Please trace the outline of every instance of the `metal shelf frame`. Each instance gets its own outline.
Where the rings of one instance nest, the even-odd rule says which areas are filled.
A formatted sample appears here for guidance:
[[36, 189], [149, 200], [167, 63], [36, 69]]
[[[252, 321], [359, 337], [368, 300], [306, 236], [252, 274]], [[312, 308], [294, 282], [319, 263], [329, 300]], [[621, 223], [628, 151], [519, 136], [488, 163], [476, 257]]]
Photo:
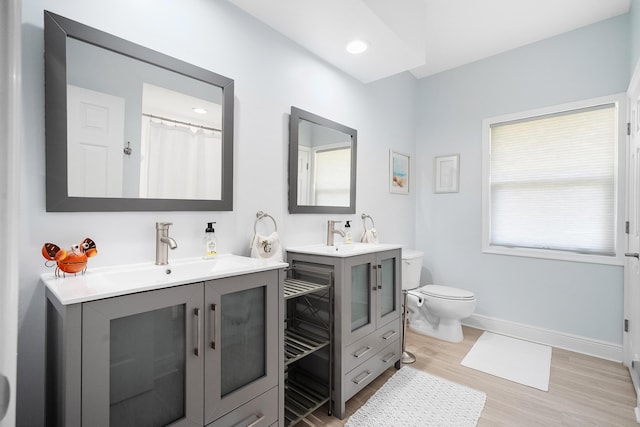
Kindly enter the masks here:
[[[333, 270], [324, 268], [294, 263], [288, 270], [288, 277], [284, 281], [284, 298], [287, 305], [287, 311], [284, 343], [285, 369], [285, 425], [290, 427], [323, 405], [328, 403], [328, 414], [332, 415], [333, 375], [333, 330], [334, 326], [333, 311]], [[311, 374], [302, 372], [297, 363], [306, 357], [324, 348], [328, 348], [327, 367], [327, 380], [320, 380]]]

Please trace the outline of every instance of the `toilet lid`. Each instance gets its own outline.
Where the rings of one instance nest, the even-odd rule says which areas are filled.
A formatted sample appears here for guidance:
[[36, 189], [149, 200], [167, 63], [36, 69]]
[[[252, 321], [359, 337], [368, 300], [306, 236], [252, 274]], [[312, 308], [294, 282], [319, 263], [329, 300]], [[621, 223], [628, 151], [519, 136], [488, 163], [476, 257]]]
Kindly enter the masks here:
[[424, 295], [440, 298], [446, 299], [465, 300], [470, 300], [475, 298], [473, 292], [466, 290], [453, 287], [444, 286], [438, 285], [428, 285], [419, 289], [419, 292]]

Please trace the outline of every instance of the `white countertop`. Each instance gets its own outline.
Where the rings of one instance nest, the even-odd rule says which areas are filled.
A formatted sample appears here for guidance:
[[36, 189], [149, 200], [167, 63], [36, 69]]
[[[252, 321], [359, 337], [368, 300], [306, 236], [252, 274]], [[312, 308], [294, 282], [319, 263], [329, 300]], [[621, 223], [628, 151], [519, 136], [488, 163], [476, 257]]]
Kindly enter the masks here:
[[167, 265], [158, 266], [153, 263], [146, 263], [94, 268], [89, 267], [88, 271], [83, 275], [76, 276], [69, 274], [65, 277], [56, 277], [54, 273], [41, 274], [41, 279], [47, 287], [63, 305], [73, 304], [133, 293], [164, 288], [203, 281], [283, 268], [287, 267], [288, 263], [246, 257], [228, 254], [223, 254], [214, 259], [206, 260], [198, 258], [177, 259], [172, 261]]
[[377, 252], [402, 248], [402, 245], [396, 244], [388, 244], [382, 243], [378, 244], [366, 243], [362, 243], [361, 242], [348, 244], [343, 243], [332, 246], [320, 244], [285, 248], [287, 252], [291, 252], [315, 255], [338, 257], [347, 257]]

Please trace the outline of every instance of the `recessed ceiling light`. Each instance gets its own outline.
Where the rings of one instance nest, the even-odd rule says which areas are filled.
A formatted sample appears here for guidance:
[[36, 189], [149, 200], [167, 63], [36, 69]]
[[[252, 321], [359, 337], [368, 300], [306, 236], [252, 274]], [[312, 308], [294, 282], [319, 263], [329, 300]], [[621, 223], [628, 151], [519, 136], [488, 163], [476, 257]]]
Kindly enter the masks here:
[[347, 44], [346, 49], [349, 53], [354, 54], [359, 54], [364, 52], [368, 49], [368, 45], [365, 41], [359, 40], [353, 40]]
[[202, 108], [195, 107], [191, 109], [196, 113], [201, 114], [206, 114], [207, 112], [207, 110], [203, 108]]

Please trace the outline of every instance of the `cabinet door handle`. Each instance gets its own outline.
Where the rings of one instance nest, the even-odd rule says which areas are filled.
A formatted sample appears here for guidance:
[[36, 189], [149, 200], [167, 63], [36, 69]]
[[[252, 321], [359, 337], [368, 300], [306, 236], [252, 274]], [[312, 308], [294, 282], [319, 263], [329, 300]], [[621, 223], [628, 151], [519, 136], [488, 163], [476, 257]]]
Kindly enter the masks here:
[[199, 356], [200, 352], [201, 330], [200, 312], [200, 308], [195, 308], [194, 311], [195, 318], [196, 324], [196, 343], [194, 351], [195, 356]]
[[392, 337], [398, 333], [395, 331], [389, 331], [382, 336], [382, 337], [385, 341], [386, 340]]
[[378, 280], [377, 278], [378, 276], [376, 271], [378, 267], [377, 265], [372, 265], [371, 267], [372, 271], [371, 275], [375, 278], [375, 283], [373, 283], [372, 288], [373, 291], [377, 290], [377, 284]]
[[354, 357], [359, 358], [361, 357], [372, 349], [372, 348], [368, 346], [360, 349], [354, 353], [353, 354]]
[[[232, 427], [254, 427], [256, 426], [262, 421], [266, 418], [266, 416], [262, 414], [254, 414], [249, 417], [243, 420], [239, 423], [233, 425]], [[257, 419], [249, 424], [244, 424], [255, 417], [257, 417]]]
[[211, 304], [211, 314], [210, 343], [210, 347], [215, 350], [215, 329], [216, 321], [215, 317], [216, 313], [216, 306], [215, 304]]
[[355, 384], [359, 384], [363, 382], [364, 380], [370, 376], [372, 372], [370, 371], [365, 371], [352, 380]]
[[394, 353], [396, 352], [392, 352], [386, 355], [382, 358], [383, 363], [386, 363], [393, 359], [396, 354]]
[[382, 271], [382, 266], [381, 264], [377, 266], [378, 268], [377, 278], [378, 284], [378, 289], [382, 289], [382, 280], [383, 276]]

